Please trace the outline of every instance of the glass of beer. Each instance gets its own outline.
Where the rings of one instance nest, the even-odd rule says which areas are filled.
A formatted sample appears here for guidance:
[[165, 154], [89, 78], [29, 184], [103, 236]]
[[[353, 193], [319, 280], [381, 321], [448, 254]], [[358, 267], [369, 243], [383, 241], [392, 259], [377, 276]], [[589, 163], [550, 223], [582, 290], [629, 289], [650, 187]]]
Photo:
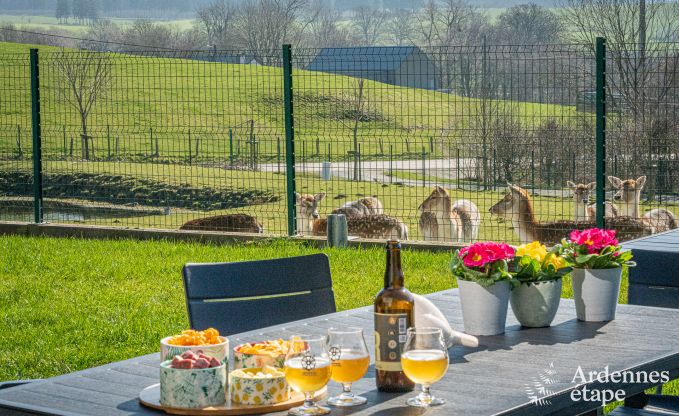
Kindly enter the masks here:
[[352, 384], [362, 378], [367, 372], [370, 362], [370, 356], [363, 336], [363, 332], [362, 328], [354, 327], [346, 327], [344, 328], [329, 328], [327, 346], [332, 363], [332, 370], [331, 379], [336, 382], [342, 384], [343, 388], [343, 392], [338, 396], [332, 397], [326, 402], [332, 406], [347, 407], [361, 405], [367, 403], [367, 398], [354, 395], [351, 391]]
[[436, 398], [430, 394], [430, 386], [441, 379], [447, 372], [449, 361], [447, 350], [443, 337], [441, 329], [433, 327], [426, 327], [416, 328], [412, 327], [407, 330], [407, 337], [401, 357], [402, 368], [407, 377], [416, 383], [422, 385], [422, 391], [418, 396], [408, 399], [406, 403], [411, 406], [424, 407], [437, 406], [445, 403], [444, 399]]
[[298, 335], [291, 338], [284, 365], [285, 378], [294, 391], [304, 394], [305, 398], [302, 406], [293, 408], [289, 411], [289, 415], [322, 415], [330, 413], [330, 409], [314, 403], [314, 396], [316, 392], [324, 388], [330, 379], [332, 370], [331, 362], [326, 345], [326, 336], [316, 336]]

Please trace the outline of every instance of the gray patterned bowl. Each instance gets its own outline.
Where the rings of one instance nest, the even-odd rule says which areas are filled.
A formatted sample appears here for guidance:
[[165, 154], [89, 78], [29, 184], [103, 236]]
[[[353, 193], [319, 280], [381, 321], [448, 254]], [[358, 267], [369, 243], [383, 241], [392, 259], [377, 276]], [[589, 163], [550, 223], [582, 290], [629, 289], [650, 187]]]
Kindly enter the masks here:
[[192, 409], [223, 405], [226, 401], [226, 394], [228, 387], [226, 364], [222, 363], [219, 367], [196, 369], [177, 369], [170, 367], [171, 361], [167, 360], [161, 363], [160, 368], [160, 403], [164, 406], [175, 408], [188, 408]]

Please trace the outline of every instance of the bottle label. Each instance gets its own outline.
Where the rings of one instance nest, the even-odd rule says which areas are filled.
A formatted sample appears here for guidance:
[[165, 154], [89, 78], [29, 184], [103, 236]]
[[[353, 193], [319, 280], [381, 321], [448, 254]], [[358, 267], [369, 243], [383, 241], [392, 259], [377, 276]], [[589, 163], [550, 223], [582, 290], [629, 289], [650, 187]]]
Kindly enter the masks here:
[[407, 329], [410, 323], [408, 319], [408, 313], [387, 314], [375, 313], [375, 348], [376, 352], [375, 363], [376, 370], [393, 371], [402, 371], [401, 360], [401, 352], [406, 341]]

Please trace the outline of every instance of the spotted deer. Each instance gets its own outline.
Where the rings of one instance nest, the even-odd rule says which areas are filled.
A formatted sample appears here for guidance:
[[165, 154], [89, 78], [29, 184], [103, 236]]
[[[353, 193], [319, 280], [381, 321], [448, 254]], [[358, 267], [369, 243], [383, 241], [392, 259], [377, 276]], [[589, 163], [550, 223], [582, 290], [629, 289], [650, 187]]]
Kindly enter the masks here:
[[440, 186], [435, 186], [428, 198], [419, 205], [418, 209], [420, 213], [419, 228], [425, 241], [472, 242], [478, 238], [479, 228], [481, 219], [478, 207], [471, 201], [462, 199], [453, 202], [447, 190]]
[[[572, 193], [575, 211], [574, 212], [574, 217], [575, 221], [595, 221], [596, 217], [596, 204], [590, 204], [589, 202], [591, 193], [596, 187], [596, 182], [592, 182], [587, 184], [576, 184], [570, 181], [567, 181], [567, 185]], [[619, 208], [611, 202], [605, 201], [604, 204], [604, 214], [606, 218], [612, 218], [619, 215]]]
[[614, 196], [614, 200], [619, 201], [621, 214], [627, 216], [639, 219], [655, 228], [657, 232], [662, 232], [677, 228], [677, 219], [674, 213], [668, 210], [660, 208], [652, 210], [641, 216], [640, 205], [641, 192], [646, 182], [646, 176], [642, 176], [636, 179], [632, 179], [622, 180], [613, 176], [609, 176], [608, 179], [611, 184], [617, 191]]
[[190, 220], [181, 226], [179, 230], [223, 231], [228, 232], [255, 233], [263, 233], [263, 226], [254, 216], [243, 213], [230, 214], [207, 217]]
[[[408, 229], [407, 225], [398, 219], [384, 214], [378, 214], [359, 217], [347, 217], [348, 234], [355, 235], [363, 238], [378, 239], [394, 239], [407, 240], [408, 236]], [[324, 198], [325, 194], [321, 193], [314, 196], [296, 194], [297, 200], [297, 218], [298, 232], [304, 235], [325, 236], [327, 233], [327, 219], [321, 218], [318, 212], [319, 202]]]
[[382, 204], [377, 197], [371, 196], [373, 197], [365, 197], [361, 198], [356, 201], [347, 202], [343, 206], [332, 211], [333, 214], [343, 214], [348, 218], [354, 218], [367, 216], [384, 214], [384, 212]]
[[[526, 190], [518, 186], [509, 184], [507, 195], [488, 210], [491, 214], [511, 222], [514, 231], [523, 245], [536, 240], [548, 245], [556, 244], [568, 236], [571, 230], [597, 227], [595, 221], [576, 221], [570, 220], [543, 222], [539, 221], [535, 216], [531, 197]], [[622, 241], [628, 240], [651, 234], [656, 230], [652, 227], [638, 219], [627, 217], [614, 217], [606, 220], [606, 228], [617, 230], [617, 237]]]

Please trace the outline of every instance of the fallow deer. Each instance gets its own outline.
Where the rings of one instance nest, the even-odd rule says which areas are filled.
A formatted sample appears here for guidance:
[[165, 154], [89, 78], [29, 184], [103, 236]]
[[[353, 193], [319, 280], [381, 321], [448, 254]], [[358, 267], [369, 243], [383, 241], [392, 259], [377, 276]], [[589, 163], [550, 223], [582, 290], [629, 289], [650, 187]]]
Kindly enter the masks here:
[[[570, 220], [546, 222], [537, 221], [533, 210], [532, 199], [528, 192], [521, 187], [509, 184], [509, 191], [504, 198], [490, 208], [490, 213], [511, 222], [513, 228], [522, 245], [536, 240], [548, 245], [556, 244], [563, 238], [568, 237], [570, 230], [592, 228], [597, 224], [593, 221], [574, 221]], [[640, 220], [628, 217], [615, 217], [606, 220], [606, 228], [617, 230], [617, 237], [622, 241], [649, 235], [654, 232], [654, 228]]]
[[384, 212], [382, 204], [377, 197], [363, 197], [356, 201], [346, 202], [343, 206], [332, 211], [333, 214], [343, 214], [348, 218], [355, 218], [372, 215], [377, 215], [384, 214]]
[[428, 198], [418, 207], [420, 214], [419, 228], [425, 241], [436, 241], [471, 242], [477, 239], [481, 219], [478, 207], [471, 201], [462, 199], [453, 202], [447, 190], [440, 186], [435, 186]]
[[[596, 182], [592, 182], [588, 184], [576, 184], [570, 181], [567, 181], [567, 185], [572, 192], [575, 210], [574, 215], [575, 221], [595, 221], [596, 217], [596, 205], [588, 203], [592, 192], [596, 187]], [[605, 201], [604, 204], [605, 209], [603, 214], [607, 218], [612, 218], [619, 215], [619, 210], [617, 206], [611, 202]]]
[[617, 201], [620, 201], [622, 215], [640, 219], [644, 222], [654, 227], [657, 232], [667, 231], [678, 227], [677, 219], [674, 213], [668, 210], [660, 208], [652, 210], [641, 216], [640, 205], [640, 199], [641, 193], [646, 181], [646, 176], [642, 176], [636, 179], [632, 179], [622, 180], [613, 176], [609, 176], [608, 179], [611, 184], [617, 191], [613, 198]]
[[262, 224], [257, 221], [256, 217], [243, 213], [230, 214], [215, 216], [200, 218], [188, 221], [180, 227], [180, 230], [222, 231], [229, 232], [256, 233], [263, 233], [263, 229]]
[[[379, 214], [360, 217], [347, 217], [348, 234], [355, 235], [363, 238], [380, 239], [396, 239], [407, 240], [408, 236], [408, 229], [407, 225], [398, 219], [384, 214]], [[324, 198], [325, 194], [321, 193], [314, 196], [296, 194], [297, 200], [297, 219], [298, 233], [306, 235], [325, 236], [327, 232], [327, 219], [321, 219], [318, 213], [318, 208], [320, 201]]]

